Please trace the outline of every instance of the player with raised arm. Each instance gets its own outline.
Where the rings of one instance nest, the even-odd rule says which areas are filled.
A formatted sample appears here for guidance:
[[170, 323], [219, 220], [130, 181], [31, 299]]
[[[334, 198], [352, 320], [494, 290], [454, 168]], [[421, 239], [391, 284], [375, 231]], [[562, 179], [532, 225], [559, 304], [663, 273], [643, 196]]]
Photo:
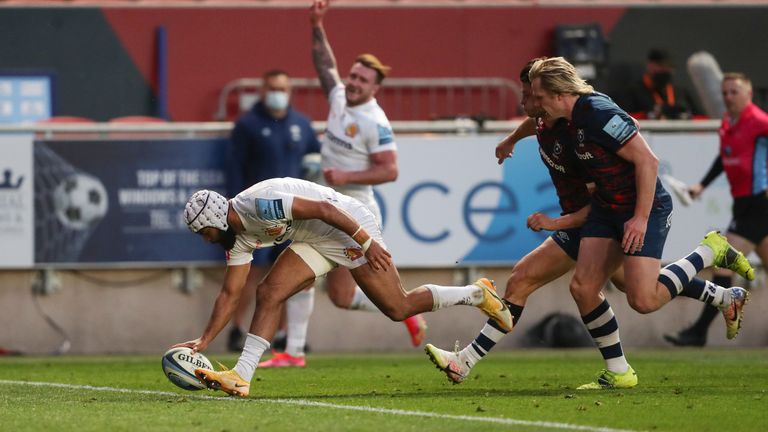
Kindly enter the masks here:
[[[330, 108], [321, 152], [323, 176], [326, 185], [365, 204], [376, 217], [377, 223], [382, 224], [381, 213], [373, 192], [373, 185], [394, 181], [398, 177], [397, 149], [392, 129], [386, 115], [375, 99], [376, 94], [391, 68], [383, 64], [372, 54], [359, 55], [350, 69], [346, 84], [342, 82], [334, 55], [324, 29], [323, 20], [330, 3], [324, 0], [315, 0], [310, 9], [310, 18], [312, 34], [312, 59], [322, 88], [329, 102]], [[307, 304], [304, 297], [289, 299], [287, 303], [288, 341], [286, 351], [263, 363], [261, 367], [280, 367], [303, 366], [305, 362], [303, 351], [307, 328], [312, 310], [311, 303]], [[330, 299], [339, 308], [377, 312], [377, 308], [357, 285], [346, 268], [340, 267], [327, 275], [326, 285]], [[411, 337], [412, 346], [417, 346], [421, 344], [426, 331], [425, 319], [417, 315], [403, 321]]]
[[471, 285], [450, 287], [427, 284], [410, 291], [404, 289], [381, 236], [381, 232], [371, 211], [357, 200], [311, 182], [289, 178], [277, 178], [258, 183], [229, 200], [214, 191], [202, 190], [192, 195], [184, 208], [184, 218], [190, 230], [202, 236], [206, 241], [219, 244], [226, 250], [227, 266], [223, 284], [204, 332], [199, 338], [175, 345], [203, 351], [228, 323], [237, 305], [248, 275], [253, 250], [292, 240], [291, 244], [278, 258], [258, 287], [256, 308], [241, 356], [233, 369], [218, 371], [200, 368], [194, 372], [209, 388], [221, 390], [232, 395], [247, 396], [250, 391], [250, 383], [262, 355], [268, 349], [278, 325], [280, 309], [286, 299], [310, 285], [319, 277], [339, 266], [349, 268], [354, 280], [381, 311], [392, 320], [401, 321], [416, 314], [457, 305], [475, 306], [497, 321], [500, 327], [509, 330], [512, 326], [512, 315], [496, 293], [492, 282], [483, 278]]

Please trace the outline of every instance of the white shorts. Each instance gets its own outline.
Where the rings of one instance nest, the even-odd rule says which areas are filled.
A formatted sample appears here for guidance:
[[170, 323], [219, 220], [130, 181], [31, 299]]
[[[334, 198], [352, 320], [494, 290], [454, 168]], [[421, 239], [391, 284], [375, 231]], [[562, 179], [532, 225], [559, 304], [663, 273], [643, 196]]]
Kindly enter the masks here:
[[[304, 241], [295, 241], [288, 247], [296, 254], [312, 269], [316, 277], [322, 276], [337, 266], [341, 266], [352, 269], [368, 263], [362, 251], [362, 247], [348, 235], [338, 230], [334, 229], [329, 235]], [[359, 206], [351, 215], [376, 242], [386, 249], [379, 226], [374, 216], [367, 208]]]

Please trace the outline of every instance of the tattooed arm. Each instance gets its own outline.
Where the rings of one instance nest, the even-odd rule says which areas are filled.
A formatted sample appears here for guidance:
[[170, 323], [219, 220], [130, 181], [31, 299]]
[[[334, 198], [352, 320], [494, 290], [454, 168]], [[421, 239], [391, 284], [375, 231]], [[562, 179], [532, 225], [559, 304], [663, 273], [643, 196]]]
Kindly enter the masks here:
[[339, 75], [335, 58], [323, 27], [323, 18], [329, 7], [329, 0], [314, 0], [310, 11], [310, 19], [312, 26], [312, 52], [313, 62], [319, 78], [322, 87], [327, 97], [330, 92], [337, 84], [341, 83], [341, 79]]

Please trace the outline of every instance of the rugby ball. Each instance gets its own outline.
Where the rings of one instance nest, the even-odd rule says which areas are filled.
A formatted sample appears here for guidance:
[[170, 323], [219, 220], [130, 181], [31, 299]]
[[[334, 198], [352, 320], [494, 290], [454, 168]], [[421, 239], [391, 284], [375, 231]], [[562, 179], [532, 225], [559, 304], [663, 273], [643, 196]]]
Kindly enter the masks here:
[[193, 353], [191, 349], [186, 347], [177, 347], [169, 350], [162, 356], [162, 369], [167, 378], [174, 384], [182, 389], [195, 391], [207, 388], [195, 375], [194, 372], [197, 368], [202, 368], [214, 370], [210, 361], [202, 353]]

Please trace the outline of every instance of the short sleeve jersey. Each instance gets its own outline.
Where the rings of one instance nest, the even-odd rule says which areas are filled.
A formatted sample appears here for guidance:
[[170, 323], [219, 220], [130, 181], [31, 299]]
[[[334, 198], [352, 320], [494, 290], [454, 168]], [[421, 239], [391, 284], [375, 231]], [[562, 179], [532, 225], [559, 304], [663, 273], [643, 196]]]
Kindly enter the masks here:
[[[368, 169], [370, 165], [369, 156], [374, 153], [389, 151], [396, 151], [395, 138], [390, 124], [384, 112], [374, 98], [364, 104], [352, 107], [347, 106], [344, 85], [339, 84], [331, 90], [329, 95], [330, 109], [322, 149], [322, 166], [340, 169], [346, 171], [358, 171]], [[373, 196], [372, 185], [351, 184], [334, 188], [339, 192], [364, 200]]]
[[548, 170], [557, 194], [563, 215], [575, 212], [590, 203], [590, 195], [585, 183], [589, 182], [583, 169], [576, 158], [571, 141], [567, 120], [559, 118], [552, 127], [547, 126], [542, 118], [537, 118], [537, 135], [540, 156]]
[[766, 141], [768, 134], [768, 115], [751, 102], [743, 111], [735, 123], [731, 124], [727, 113], [723, 119], [719, 130], [720, 138], [720, 157], [730, 185], [732, 196], [736, 198], [762, 194], [768, 187], [768, 173], [767, 169], [768, 149]]
[[[631, 117], [614, 103], [608, 96], [597, 92], [580, 96], [577, 100], [572, 110], [571, 133], [576, 157], [582, 164], [589, 178], [594, 180], [596, 187], [593, 199], [597, 205], [618, 212], [630, 212], [634, 210], [637, 198], [635, 171], [634, 165], [616, 154], [638, 133], [638, 129]], [[654, 203], [662, 194], [666, 194], [657, 177]]]
[[252, 252], [256, 249], [273, 246], [290, 240], [299, 241], [310, 241], [314, 238], [322, 238], [336, 229], [317, 219], [294, 220], [291, 210], [294, 198], [298, 196], [312, 199], [330, 201], [342, 208], [351, 208], [362, 204], [327, 187], [303, 180], [290, 178], [278, 178], [260, 182], [245, 190], [232, 199], [232, 206], [239, 216], [245, 228], [244, 232], [236, 236], [235, 245], [226, 255], [228, 265], [241, 265], [252, 261]]

